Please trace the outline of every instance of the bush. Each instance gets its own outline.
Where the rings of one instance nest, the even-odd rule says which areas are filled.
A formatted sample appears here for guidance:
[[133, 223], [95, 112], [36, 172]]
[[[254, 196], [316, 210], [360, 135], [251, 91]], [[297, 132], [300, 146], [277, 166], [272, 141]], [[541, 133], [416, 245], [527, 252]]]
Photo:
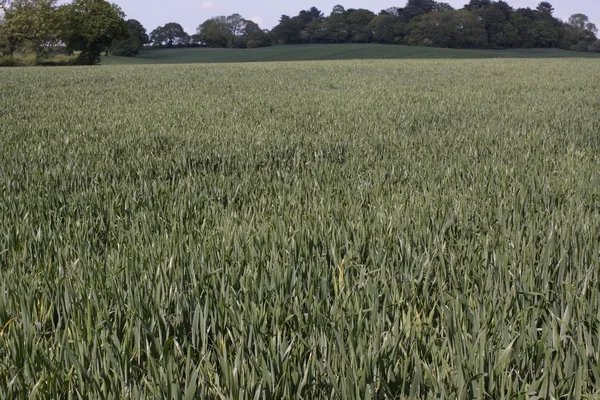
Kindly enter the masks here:
[[27, 54], [21, 58], [21, 60], [25, 66], [32, 66], [37, 65], [38, 59], [41, 57], [34, 55], [36, 54]]
[[263, 45], [261, 41], [251, 39], [246, 43], [246, 47], [249, 48], [258, 48], [263, 47]]
[[129, 57], [133, 57], [137, 56], [139, 52], [142, 47], [140, 40], [132, 36], [128, 39], [120, 41], [113, 41], [112, 52], [111, 50], [112, 55], [116, 56]]
[[569, 49], [570, 51], [587, 52], [588, 50], [588, 46], [586, 42], [580, 42], [575, 45], [572, 45]]
[[73, 56], [61, 55], [56, 55], [58, 56], [44, 58], [40, 58], [36, 60], [35, 65], [44, 66], [65, 66], [76, 65], [77, 57]]
[[23, 61], [17, 58], [15, 58], [11, 56], [6, 56], [4, 57], [0, 57], [0, 67], [11, 67], [24, 66], [24, 65]]
[[588, 52], [595, 53], [600, 53], [600, 40], [598, 40], [588, 47]]

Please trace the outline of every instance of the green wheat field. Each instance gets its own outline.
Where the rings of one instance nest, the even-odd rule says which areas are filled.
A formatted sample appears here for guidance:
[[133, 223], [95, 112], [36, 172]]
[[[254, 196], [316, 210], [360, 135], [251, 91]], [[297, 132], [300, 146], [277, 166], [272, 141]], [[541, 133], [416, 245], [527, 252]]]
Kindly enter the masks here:
[[390, 60], [157, 65], [5, 69], [0, 75], [0, 398], [195, 399], [598, 399], [600, 393], [600, 64], [596, 59], [483, 59], [479, 60]]

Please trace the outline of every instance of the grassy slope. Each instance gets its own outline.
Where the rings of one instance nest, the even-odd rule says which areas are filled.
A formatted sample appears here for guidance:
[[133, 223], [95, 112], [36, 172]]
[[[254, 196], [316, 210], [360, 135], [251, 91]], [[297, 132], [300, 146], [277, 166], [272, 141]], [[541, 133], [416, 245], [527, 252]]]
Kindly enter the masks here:
[[177, 49], [151, 49], [143, 51], [137, 58], [115, 57], [103, 58], [103, 64], [135, 64], [158, 63], [214, 63], [237, 62], [290, 61], [315, 60], [387, 59], [450, 59], [473, 58], [552, 58], [591, 57], [600, 58], [597, 54], [569, 52], [563, 50], [551, 49], [482, 50], [466, 50], [367, 44], [344, 44], [340, 45], [316, 45], [276, 46], [258, 49], [209, 49], [205, 48]]

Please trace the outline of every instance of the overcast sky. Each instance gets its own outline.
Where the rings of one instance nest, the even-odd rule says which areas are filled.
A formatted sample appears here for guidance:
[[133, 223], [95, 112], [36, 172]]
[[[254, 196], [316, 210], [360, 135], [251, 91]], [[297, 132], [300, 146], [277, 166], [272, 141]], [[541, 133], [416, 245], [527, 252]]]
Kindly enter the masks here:
[[[280, 1], [276, 0], [264, 1], [230, 0], [108, 0], [117, 3], [130, 18], [139, 20], [149, 32], [158, 26], [171, 22], [180, 23], [189, 34], [194, 34], [198, 25], [204, 21], [214, 16], [238, 13], [247, 19], [251, 19], [258, 23], [262, 28], [270, 29], [277, 24], [279, 19], [282, 14], [293, 16], [301, 10], [315, 6], [328, 15], [335, 4], [341, 4], [346, 8], [366, 8], [376, 12], [394, 6], [403, 7], [407, 0], [310, 0]], [[577, 13], [583, 13], [589, 16], [591, 21], [600, 26], [600, 0], [549, 0], [555, 8], [555, 17], [565, 20], [571, 15]], [[506, 0], [513, 8], [526, 7], [535, 8], [540, 0]], [[470, 0], [443, 0], [456, 8], [460, 8]]]

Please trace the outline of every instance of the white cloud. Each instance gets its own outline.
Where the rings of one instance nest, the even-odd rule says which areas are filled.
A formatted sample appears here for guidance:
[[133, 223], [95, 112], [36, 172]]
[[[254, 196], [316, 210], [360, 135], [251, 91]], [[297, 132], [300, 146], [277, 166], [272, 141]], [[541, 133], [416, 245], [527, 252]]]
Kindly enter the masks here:
[[205, 9], [213, 9], [215, 8], [215, 4], [213, 2], [209, 1], [204, 1], [202, 4], [202, 8]]
[[252, 17], [249, 19], [259, 25], [261, 25], [263, 21], [264, 20], [260, 17]]

